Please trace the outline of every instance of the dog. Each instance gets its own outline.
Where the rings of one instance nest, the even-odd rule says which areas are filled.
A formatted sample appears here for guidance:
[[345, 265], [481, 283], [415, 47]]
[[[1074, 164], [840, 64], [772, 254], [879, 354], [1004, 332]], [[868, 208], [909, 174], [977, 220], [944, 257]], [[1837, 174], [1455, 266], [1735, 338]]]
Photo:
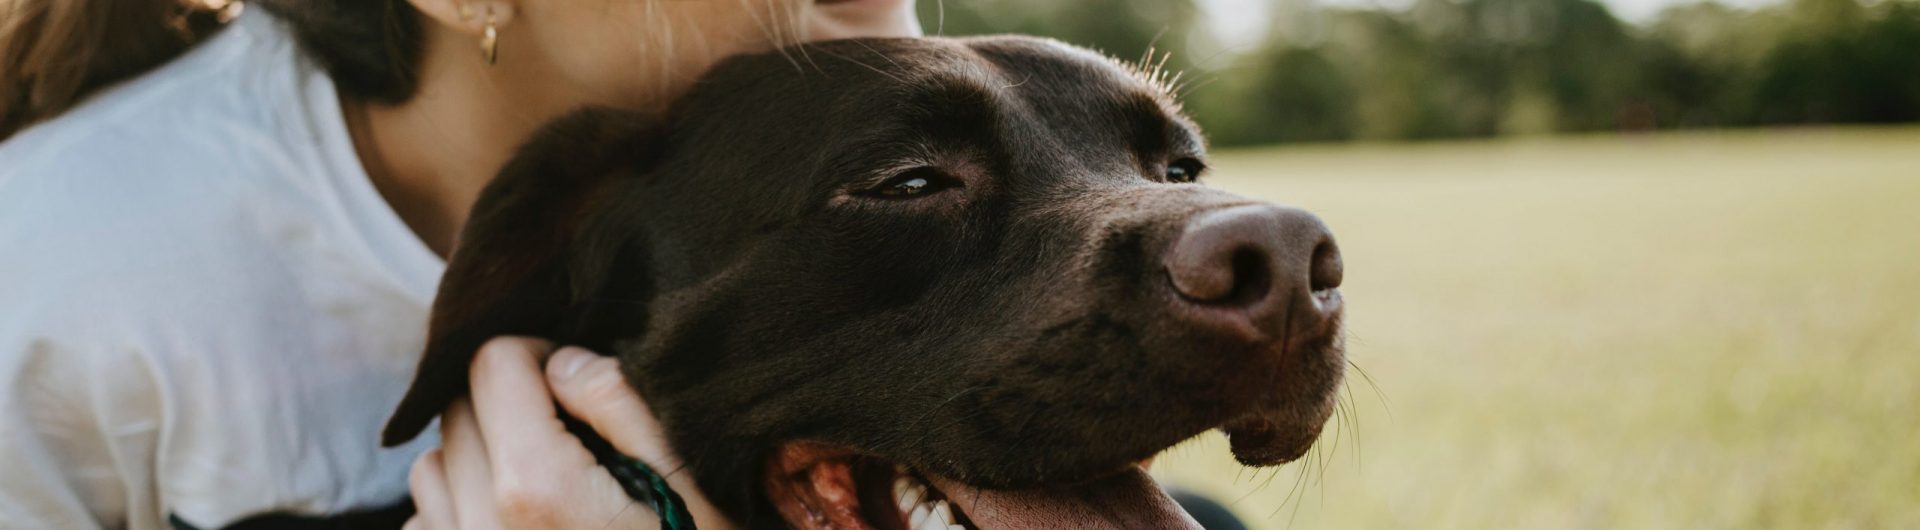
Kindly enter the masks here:
[[1090, 51], [1037, 37], [834, 40], [724, 60], [664, 114], [585, 110], [546, 128], [508, 164], [477, 202], [441, 284], [416, 381], [387, 426], [387, 445], [410, 440], [466, 388], [468, 362], [484, 340], [499, 335], [539, 336], [617, 356], [627, 377], [648, 401], [703, 492], [737, 523], [753, 528], [908, 529], [915, 510], [967, 528], [1196, 528], [1143, 471], [1141, 463], [1180, 441], [1219, 428], [1238, 462], [1275, 466], [1302, 457], [1329, 418], [1344, 371], [1340, 253], [1326, 224], [1308, 212], [1212, 189], [1195, 182], [1206, 170], [1205, 139], [1158, 76]]

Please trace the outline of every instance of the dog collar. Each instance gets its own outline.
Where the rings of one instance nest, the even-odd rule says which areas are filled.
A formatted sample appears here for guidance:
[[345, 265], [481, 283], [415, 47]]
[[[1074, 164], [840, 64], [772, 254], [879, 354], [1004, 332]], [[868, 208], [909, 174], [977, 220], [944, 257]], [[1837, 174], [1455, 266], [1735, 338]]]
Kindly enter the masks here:
[[660, 517], [662, 530], [695, 530], [696, 526], [683, 498], [669, 487], [663, 477], [646, 464], [632, 457], [616, 453], [614, 462], [601, 461], [630, 497], [647, 504]]
[[568, 429], [580, 439], [599, 464], [607, 469], [629, 497], [648, 506], [660, 517], [660, 530], [696, 530], [695, 522], [688, 509], [685, 500], [669, 487], [664, 477], [640, 460], [621, 453], [589, 426], [562, 412], [561, 418]]

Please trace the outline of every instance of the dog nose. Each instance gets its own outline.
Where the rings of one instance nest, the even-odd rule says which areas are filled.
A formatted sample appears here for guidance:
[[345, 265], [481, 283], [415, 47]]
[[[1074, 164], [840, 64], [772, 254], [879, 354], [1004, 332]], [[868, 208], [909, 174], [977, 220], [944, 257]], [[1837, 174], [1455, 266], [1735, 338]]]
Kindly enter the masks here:
[[1339, 299], [1333, 291], [1341, 284], [1343, 273], [1341, 258], [1329, 228], [1316, 216], [1303, 210], [1264, 204], [1228, 208], [1202, 214], [1189, 220], [1173, 243], [1165, 260], [1166, 271], [1174, 288], [1187, 304], [1222, 309], [1238, 309], [1242, 311], [1201, 311], [1200, 318], [1248, 319], [1257, 327], [1276, 318], [1285, 318], [1289, 307], [1298, 303], [1306, 313], [1293, 315], [1291, 326], [1315, 327], [1338, 310]]

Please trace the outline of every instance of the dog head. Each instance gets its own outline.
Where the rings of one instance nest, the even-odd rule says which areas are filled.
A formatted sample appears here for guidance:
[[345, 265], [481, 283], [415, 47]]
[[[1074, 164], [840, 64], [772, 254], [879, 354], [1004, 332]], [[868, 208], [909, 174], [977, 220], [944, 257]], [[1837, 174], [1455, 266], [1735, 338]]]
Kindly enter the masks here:
[[1192, 523], [1141, 474], [1137, 463], [1194, 434], [1221, 428], [1242, 463], [1273, 466], [1302, 456], [1329, 417], [1342, 376], [1340, 258], [1327, 227], [1311, 214], [1195, 184], [1206, 167], [1205, 140], [1153, 77], [1083, 49], [1031, 37], [834, 41], [724, 61], [664, 117], [589, 110], [554, 125], [526, 147], [480, 198], [443, 281], [417, 382], [388, 427], [389, 443], [411, 438], [465, 388], [467, 364], [482, 340], [505, 333], [541, 336], [619, 356], [709, 497], [748, 526], [906, 528], [924, 497], [949, 499], [959, 523], [986, 528], [1178, 526]]

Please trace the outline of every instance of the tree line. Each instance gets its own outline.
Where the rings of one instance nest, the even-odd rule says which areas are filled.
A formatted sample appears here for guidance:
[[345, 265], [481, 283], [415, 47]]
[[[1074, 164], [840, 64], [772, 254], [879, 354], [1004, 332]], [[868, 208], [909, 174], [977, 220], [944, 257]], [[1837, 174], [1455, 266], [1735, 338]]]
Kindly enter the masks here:
[[1275, 0], [1265, 37], [1251, 46], [1224, 47], [1191, 0], [927, 0], [920, 3], [927, 30], [951, 35], [1012, 32], [1052, 36], [1127, 58], [1151, 56], [1182, 72], [1182, 100], [1218, 144], [1454, 138], [1565, 132], [1625, 131], [1838, 123], [1884, 123], [1920, 121], [1920, 0], [1793, 0], [1761, 9], [1740, 9], [1707, 1], [1670, 8], [1645, 25], [1626, 24], [1593, 0], [1416, 0], [1400, 9], [1331, 8], [1306, 0]]

